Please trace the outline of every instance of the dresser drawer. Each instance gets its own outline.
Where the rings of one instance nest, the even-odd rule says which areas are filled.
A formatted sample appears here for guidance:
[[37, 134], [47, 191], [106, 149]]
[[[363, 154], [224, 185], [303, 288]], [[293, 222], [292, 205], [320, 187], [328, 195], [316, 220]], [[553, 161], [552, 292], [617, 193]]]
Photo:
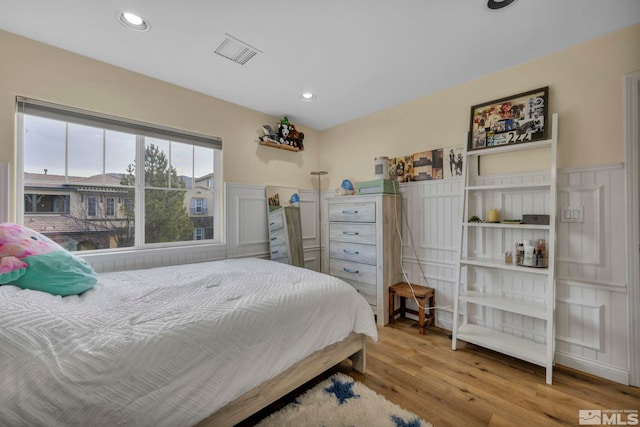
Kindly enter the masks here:
[[271, 231], [283, 228], [284, 226], [284, 210], [282, 209], [278, 211], [270, 214], [269, 215], [269, 230]]
[[330, 257], [332, 258], [361, 263], [376, 265], [376, 246], [354, 243], [340, 242], [332, 241], [330, 244]]
[[367, 244], [376, 245], [376, 224], [337, 223], [330, 223], [329, 240], [334, 241]]
[[376, 219], [376, 206], [375, 202], [362, 202], [358, 203], [354, 202], [334, 202], [329, 205], [329, 221], [369, 222], [375, 223]]
[[330, 259], [330, 273], [331, 275], [352, 281], [357, 281], [376, 286], [376, 266], [335, 259]]
[[280, 229], [275, 231], [270, 232], [270, 243], [271, 247], [278, 245], [282, 245], [286, 244], [286, 240], [284, 227]]
[[352, 280], [344, 280], [348, 283], [354, 287], [364, 298], [374, 309], [377, 304], [376, 286]]
[[288, 258], [287, 246], [286, 244], [283, 244], [279, 245], [272, 245], [271, 248], [271, 259], [275, 259]]

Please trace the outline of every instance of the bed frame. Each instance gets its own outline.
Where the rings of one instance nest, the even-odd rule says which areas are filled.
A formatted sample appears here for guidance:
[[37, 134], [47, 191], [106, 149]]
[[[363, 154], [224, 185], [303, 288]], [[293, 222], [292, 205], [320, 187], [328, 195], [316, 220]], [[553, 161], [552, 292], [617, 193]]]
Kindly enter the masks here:
[[247, 392], [228, 404], [197, 424], [197, 427], [211, 427], [232, 426], [250, 416], [319, 375], [323, 372], [346, 359], [351, 359], [354, 369], [365, 374], [366, 364], [366, 337], [362, 334], [351, 333], [348, 337], [341, 341], [316, 352], [294, 365], [286, 371]]

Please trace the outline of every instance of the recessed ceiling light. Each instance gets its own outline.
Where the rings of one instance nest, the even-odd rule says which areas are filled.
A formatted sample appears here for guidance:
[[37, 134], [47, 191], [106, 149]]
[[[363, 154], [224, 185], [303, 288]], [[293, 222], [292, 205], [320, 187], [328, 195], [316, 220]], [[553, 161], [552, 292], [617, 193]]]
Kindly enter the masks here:
[[131, 12], [120, 12], [118, 15], [118, 20], [121, 24], [130, 29], [134, 31], [145, 32], [150, 29], [150, 25], [145, 19], [138, 15]]
[[304, 93], [300, 94], [299, 98], [304, 101], [311, 101], [316, 99], [316, 95], [310, 92], [302, 92]]

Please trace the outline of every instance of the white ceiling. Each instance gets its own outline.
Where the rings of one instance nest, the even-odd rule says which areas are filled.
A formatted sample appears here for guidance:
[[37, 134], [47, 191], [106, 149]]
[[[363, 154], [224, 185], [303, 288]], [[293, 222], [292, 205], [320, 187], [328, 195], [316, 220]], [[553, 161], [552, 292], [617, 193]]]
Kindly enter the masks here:
[[[633, 24], [640, 22], [640, 0], [520, 0], [501, 10], [490, 11], [485, 0], [86, 0], [0, 0], [0, 29], [8, 31], [278, 117], [286, 115], [295, 123], [321, 130], [534, 59]], [[262, 51], [244, 65], [236, 64], [213, 53], [225, 32]], [[145, 33], [128, 30], [116, 19], [118, 11], [137, 12], [151, 23], [151, 30]], [[306, 89], [316, 92], [317, 100], [303, 103], [297, 96]], [[527, 82], [522, 82], [522, 91], [532, 89]]]

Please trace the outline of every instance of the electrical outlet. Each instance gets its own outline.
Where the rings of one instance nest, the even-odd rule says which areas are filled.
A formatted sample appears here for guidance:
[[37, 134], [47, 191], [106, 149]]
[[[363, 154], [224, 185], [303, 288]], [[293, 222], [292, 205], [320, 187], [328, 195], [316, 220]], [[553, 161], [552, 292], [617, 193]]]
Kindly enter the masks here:
[[565, 222], [584, 223], [584, 210], [583, 206], [574, 206], [572, 207], [560, 207], [560, 213], [559, 217], [561, 222]]

